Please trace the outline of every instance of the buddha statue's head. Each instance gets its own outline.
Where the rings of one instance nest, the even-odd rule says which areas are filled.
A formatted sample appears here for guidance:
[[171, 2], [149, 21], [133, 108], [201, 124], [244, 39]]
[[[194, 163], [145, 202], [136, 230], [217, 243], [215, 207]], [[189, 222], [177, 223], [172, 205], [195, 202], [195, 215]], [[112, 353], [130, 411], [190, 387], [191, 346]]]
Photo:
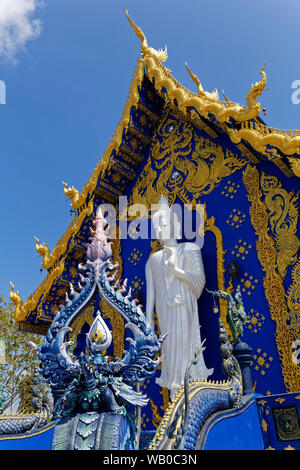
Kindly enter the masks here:
[[176, 240], [181, 238], [181, 226], [176, 213], [170, 208], [167, 199], [162, 195], [157, 210], [152, 217], [152, 221], [155, 229], [156, 234], [156, 238], [162, 243], [167, 242], [172, 240]]

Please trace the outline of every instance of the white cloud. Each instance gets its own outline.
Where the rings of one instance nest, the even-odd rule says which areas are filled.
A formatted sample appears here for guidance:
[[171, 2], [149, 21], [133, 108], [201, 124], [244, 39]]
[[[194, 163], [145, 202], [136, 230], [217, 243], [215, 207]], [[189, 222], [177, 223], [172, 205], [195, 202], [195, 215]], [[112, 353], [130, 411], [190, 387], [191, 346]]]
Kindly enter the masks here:
[[35, 39], [40, 35], [42, 27], [42, 22], [38, 19], [33, 17], [36, 9], [42, 6], [42, 2], [39, 0], [0, 0], [0, 57], [11, 61], [15, 62], [17, 53], [24, 48], [27, 41]]

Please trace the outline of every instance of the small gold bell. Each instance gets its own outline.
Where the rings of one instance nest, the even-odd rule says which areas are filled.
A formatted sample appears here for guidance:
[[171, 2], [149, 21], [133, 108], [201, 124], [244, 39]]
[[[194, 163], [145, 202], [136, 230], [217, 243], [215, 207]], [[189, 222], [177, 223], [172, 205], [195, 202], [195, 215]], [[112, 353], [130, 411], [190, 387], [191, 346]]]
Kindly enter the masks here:
[[218, 314], [219, 310], [218, 306], [215, 304], [214, 303], [212, 310], [214, 314]]

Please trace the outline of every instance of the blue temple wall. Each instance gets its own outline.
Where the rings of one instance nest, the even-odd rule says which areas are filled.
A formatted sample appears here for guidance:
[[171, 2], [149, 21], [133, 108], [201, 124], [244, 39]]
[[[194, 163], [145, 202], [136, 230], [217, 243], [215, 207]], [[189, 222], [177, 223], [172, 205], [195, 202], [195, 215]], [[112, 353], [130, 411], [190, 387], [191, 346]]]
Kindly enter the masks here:
[[0, 437], [0, 451], [5, 450], [50, 450], [52, 438], [54, 430], [54, 424], [50, 424], [45, 426], [38, 431], [26, 434], [15, 436]]
[[[257, 393], [267, 395], [287, 392], [290, 385], [284, 377], [283, 369], [292, 358], [292, 352], [282, 360], [278, 351], [278, 328], [271, 314], [264, 286], [265, 271], [257, 249], [258, 236], [253, 225], [250, 214], [249, 188], [245, 183], [245, 171], [250, 167], [258, 172], [260, 184], [270, 177], [276, 190], [274, 199], [277, 205], [266, 205], [266, 198], [271, 195], [265, 183], [265, 193], [260, 186], [257, 190], [257, 200], [263, 203], [269, 218], [269, 234], [274, 241], [282, 226], [292, 233], [293, 224], [297, 228], [289, 240], [295, 241], [292, 236], [299, 236], [297, 201], [292, 197], [299, 192], [299, 180], [295, 177], [288, 178], [271, 161], [265, 160], [255, 165], [232, 143], [219, 124], [215, 123], [216, 129], [222, 133], [214, 138], [185, 118], [173, 108], [166, 107], [162, 112], [162, 100], [154, 96], [148, 85], [140, 90], [140, 99], [152, 112], [162, 117], [154, 130], [145, 130], [141, 124], [141, 116], [136, 110], [132, 111], [132, 122], [142, 133], [152, 139], [151, 145], [143, 147], [144, 159], [140, 165], [137, 176], [124, 191], [122, 195], [127, 196], [129, 205], [134, 203], [157, 204], [162, 192], [169, 197], [170, 202], [182, 206], [186, 202], [206, 205], [207, 219], [212, 222], [205, 232], [202, 253], [206, 277], [206, 287], [211, 290], [231, 287], [228, 266], [231, 261], [238, 261], [239, 274], [232, 282], [232, 290], [240, 285], [249, 324], [245, 325], [243, 339], [253, 349], [251, 368], [253, 387]], [[129, 236], [115, 243], [115, 259], [119, 261], [122, 280], [127, 278], [133, 297], [137, 295], [145, 308], [146, 294], [145, 265], [151, 252], [159, 247], [154, 239], [141, 239], [138, 230], [140, 220], [128, 220]], [[206, 348], [204, 355], [207, 367], [214, 367], [213, 380], [223, 380], [218, 338], [218, 315], [212, 313], [213, 297], [204, 290], [198, 302], [202, 339], [206, 338]], [[150, 399], [148, 406], [142, 409], [142, 431], [156, 428], [168, 403], [168, 393], [155, 384], [155, 378], [161, 373], [158, 369], [156, 376], [141, 385], [141, 390], [147, 393]], [[95, 298], [88, 314], [75, 327], [77, 352], [85, 348], [85, 335], [101, 303], [100, 298]], [[102, 315], [115, 332], [114, 339], [118, 344], [119, 355], [123, 347], [124, 323], [122, 319], [112, 318], [109, 310]], [[296, 249], [293, 262], [288, 264], [283, 280], [286, 296], [295, 282], [295, 269], [300, 263]], [[67, 259], [63, 279], [66, 283], [78, 281], [77, 264], [83, 259], [77, 256]], [[73, 242], [82, 246], [87, 242], [92, 219], [87, 219]], [[136, 147], [134, 134], [124, 134], [124, 143], [133, 153]], [[50, 300], [48, 310], [53, 316], [56, 306]], [[56, 290], [63, 287], [53, 286], [53, 300]], [[277, 254], [282, 254], [280, 246], [276, 246]], [[106, 354], [111, 355], [115, 353], [112, 347]], [[150, 218], [147, 222], [150, 229]], [[183, 234], [185, 229], [183, 220]]]
[[256, 397], [256, 401], [263, 442], [265, 449], [288, 450], [300, 450], [300, 422], [299, 418], [300, 414], [300, 393], [283, 393], [269, 396], [264, 396]]
[[[206, 204], [207, 218], [214, 217], [216, 226], [221, 234], [222, 247], [224, 251], [224, 287], [228, 288], [230, 281], [227, 265], [232, 261], [237, 260], [239, 267], [239, 276], [232, 281], [234, 290], [240, 284], [245, 307], [249, 322], [244, 328], [244, 341], [250, 345], [253, 350], [251, 368], [254, 391], [263, 394], [273, 394], [287, 391], [282, 371], [283, 365], [278, 353], [275, 321], [271, 318], [270, 309], [266, 296], [263, 282], [265, 275], [263, 268], [259, 260], [256, 246], [257, 236], [250, 217], [248, 193], [243, 180], [243, 174], [248, 165], [254, 166], [224, 134], [213, 140], [211, 151], [211, 159], [204, 154], [204, 165], [209, 166], [214, 163], [214, 148], [219, 149], [225, 159], [232, 154], [236, 158], [212, 185], [203, 185], [203, 189], [196, 198], [197, 203]], [[204, 131], [182, 121], [170, 112], [161, 122], [159, 129], [165, 129], [169, 121], [178, 125], [178, 150], [173, 146], [166, 154], [165, 163], [155, 167], [157, 162], [152, 154], [153, 143], [147, 158], [156, 177], [151, 180], [148, 169], [145, 174], [141, 168], [140, 177], [126, 191], [129, 202], [139, 202], [132, 198], [138, 186], [138, 194], [144, 196], [150, 186], [157, 198], [152, 203], [157, 203], [160, 196], [159, 189], [161, 180], [164, 184], [164, 194], [169, 194], [174, 203], [183, 204], [180, 186], [176, 187], [170, 177], [166, 179], [160, 177], [169, 165], [173, 165], [172, 171], [177, 171], [181, 176], [181, 186], [185, 186], [191, 169], [186, 161], [192, 161], [195, 157], [195, 142], [202, 139], [206, 148], [212, 140]], [[137, 231], [128, 238], [121, 241], [122, 277], [126, 277], [134, 295], [138, 294], [145, 306], [146, 292], [145, 265], [153, 247], [154, 240], [140, 239]], [[224, 379], [221, 368], [218, 339], [217, 316], [212, 313], [213, 298], [205, 290], [199, 300], [199, 315], [202, 339], [206, 338], [205, 360], [208, 367], [214, 367], [213, 379]], [[220, 268], [217, 263], [217, 253], [220, 248], [213, 231], [206, 231], [202, 253], [206, 275], [206, 286], [211, 290], [218, 289], [218, 272]], [[152, 401], [143, 412], [143, 429], [149, 429], [157, 423], [156, 419], [163, 414], [163, 392], [152, 379], [142, 386]], [[279, 187], [289, 194], [299, 191], [299, 181], [295, 178], [287, 178], [271, 161], [265, 161], [256, 166], [260, 176], [264, 174], [275, 178]], [[164, 152], [167, 148], [163, 141], [169, 139], [162, 131], [153, 137], [156, 145], [159, 141]], [[295, 263], [288, 266], [284, 284], [286, 292], [291, 284], [291, 273]], [[182, 143], [187, 127], [192, 134], [186, 147]], [[282, 207], [289, 200], [281, 198]], [[201, 146], [196, 156], [201, 158]], [[270, 227], [270, 236], [275, 236]], [[238, 160], [245, 162], [239, 165]]]
[[249, 406], [241, 412], [237, 411], [227, 417], [225, 412], [223, 417], [221, 416], [215, 419], [208, 432], [203, 445], [203, 450], [263, 450], [264, 448], [257, 411], [256, 402], [253, 400]]

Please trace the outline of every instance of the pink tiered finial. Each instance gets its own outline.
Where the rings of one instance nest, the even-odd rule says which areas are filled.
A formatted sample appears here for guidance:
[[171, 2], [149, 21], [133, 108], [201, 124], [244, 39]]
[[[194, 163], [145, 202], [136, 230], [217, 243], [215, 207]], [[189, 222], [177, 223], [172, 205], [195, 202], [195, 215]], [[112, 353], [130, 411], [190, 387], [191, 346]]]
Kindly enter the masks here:
[[96, 218], [93, 222], [95, 230], [90, 229], [91, 233], [90, 242], [87, 247], [87, 257], [90, 261], [94, 261], [97, 259], [101, 259], [103, 262], [112, 256], [112, 252], [111, 248], [112, 242], [108, 241], [109, 239], [107, 234], [108, 230], [103, 228], [107, 226], [107, 222], [104, 218], [100, 206], [97, 211]]

